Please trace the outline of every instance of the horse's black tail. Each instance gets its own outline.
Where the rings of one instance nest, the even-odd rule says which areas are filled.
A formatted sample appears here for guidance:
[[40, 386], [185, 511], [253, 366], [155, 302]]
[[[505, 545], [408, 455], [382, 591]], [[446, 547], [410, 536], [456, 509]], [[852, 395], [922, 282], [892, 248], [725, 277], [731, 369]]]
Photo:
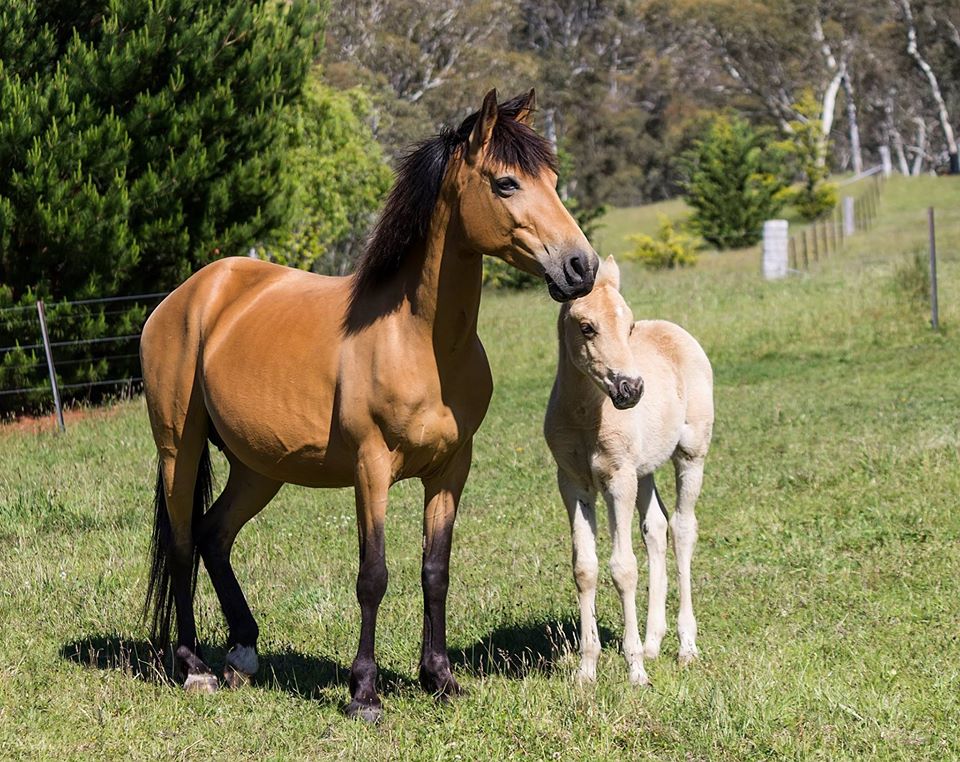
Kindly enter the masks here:
[[[145, 620], [151, 618], [151, 642], [161, 655], [169, 644], [174, 601], [173, 588], [171, 582], [170, 557], [172, 530], [167, 509], [161, 468], [158, 464], [155, 498], [155, 515], [151, 547], [151, 559], [149, 580], [143, 615]], [[200, 519], [212, 501], [212, 472], [208, 447], [205, 442], [201, 455], [194, 492], [192, 519], [194, 539]], [[200, 557], [198, 547], [194, 540], [190, 593], [192, 599], [195, 590]]]

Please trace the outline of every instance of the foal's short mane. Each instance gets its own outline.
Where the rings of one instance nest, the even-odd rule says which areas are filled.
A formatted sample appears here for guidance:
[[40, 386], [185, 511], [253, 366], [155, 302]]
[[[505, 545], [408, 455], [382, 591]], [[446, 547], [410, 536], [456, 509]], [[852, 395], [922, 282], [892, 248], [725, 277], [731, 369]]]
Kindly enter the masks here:
[[[414, 146], [398, 163], [395, 182], [364, 251], [358, 259], [352, 291], [353, 300], [370, 288], [386, 280], [397, 272], [407, 252], [426, 237], [433, 211], [449, 161], [459, 149], [465, 146], [479, 115], [479, 111], [468, 116], [456, 130], [445, 128], [438, 134]], [[498, 117], [487, 149], [492, 160], [507, 167], [515, 167], [524, 174], [535, 176], [547, 168], [556, 171], [557, 161], [550, 142], [516, 118], [529, 104], [529, 95], [523, 94], [499, 105]]]

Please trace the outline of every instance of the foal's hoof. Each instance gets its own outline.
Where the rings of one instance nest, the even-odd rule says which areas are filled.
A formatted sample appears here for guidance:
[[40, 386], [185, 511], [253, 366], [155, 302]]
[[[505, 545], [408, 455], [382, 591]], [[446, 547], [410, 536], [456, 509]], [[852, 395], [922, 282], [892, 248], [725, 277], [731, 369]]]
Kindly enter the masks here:
[[677, 661], [680, 667], [685, 667], [695, 662], [698, 658], [699, 653], [695, 650], [690, 651], [681, 651], [678, 655]]
[[219, 686], [216, 676], [211, 673], [190, 673], [187, 677], [184, 683], [184, 690], [190, 693], [207, 694], [211, 694], [216, 692]]
[[352, 699], [344, 711], [349, 718], [359, 719], [372, 724], [380, 721], [383, 713], [382, 706], [379, 702], [374, 704], [366, 703], [362, 703]]

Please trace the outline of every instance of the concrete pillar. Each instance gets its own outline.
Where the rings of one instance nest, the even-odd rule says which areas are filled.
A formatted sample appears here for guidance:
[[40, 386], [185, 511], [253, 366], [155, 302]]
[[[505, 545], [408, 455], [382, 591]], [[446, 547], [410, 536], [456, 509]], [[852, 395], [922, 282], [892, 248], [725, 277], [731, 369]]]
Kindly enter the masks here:
[[788, 221], [782, 219], [766, 220], [763, 226], [762, 257], [762, 268], [764, 278], [768, 280], [782, 278], [788, 274]]
[[855, 209], [854, 198], [851, 196], [844, 196], [842, 200], [843, 231], [845, 237], [853, 235], [856, 230]]

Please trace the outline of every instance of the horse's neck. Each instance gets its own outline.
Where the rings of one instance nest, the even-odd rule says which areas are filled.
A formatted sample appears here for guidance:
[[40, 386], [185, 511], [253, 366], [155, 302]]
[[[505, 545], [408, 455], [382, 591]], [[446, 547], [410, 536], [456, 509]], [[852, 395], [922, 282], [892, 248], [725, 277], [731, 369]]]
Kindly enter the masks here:
[[555, 384], [557, 395], [567, 413], [585, 417], [591, 420], [598, 420], [606, 396], [594, 383], [590, 378], [576, 367], [570, 358], [561, 332], [559, 339], [559, 352], [558, 367]]
[[455, 352], [471, 344], [470, 339], [476, 334], [482, 279], [482, 257], [464, 246], [455, 217], [447, 206], [440, 201], [435, 212], [427, 239], [408, 255], [400, 276], [406, 299], [409, 303], [409, 316], [417, 328], [429, 334], [437, 352]]

